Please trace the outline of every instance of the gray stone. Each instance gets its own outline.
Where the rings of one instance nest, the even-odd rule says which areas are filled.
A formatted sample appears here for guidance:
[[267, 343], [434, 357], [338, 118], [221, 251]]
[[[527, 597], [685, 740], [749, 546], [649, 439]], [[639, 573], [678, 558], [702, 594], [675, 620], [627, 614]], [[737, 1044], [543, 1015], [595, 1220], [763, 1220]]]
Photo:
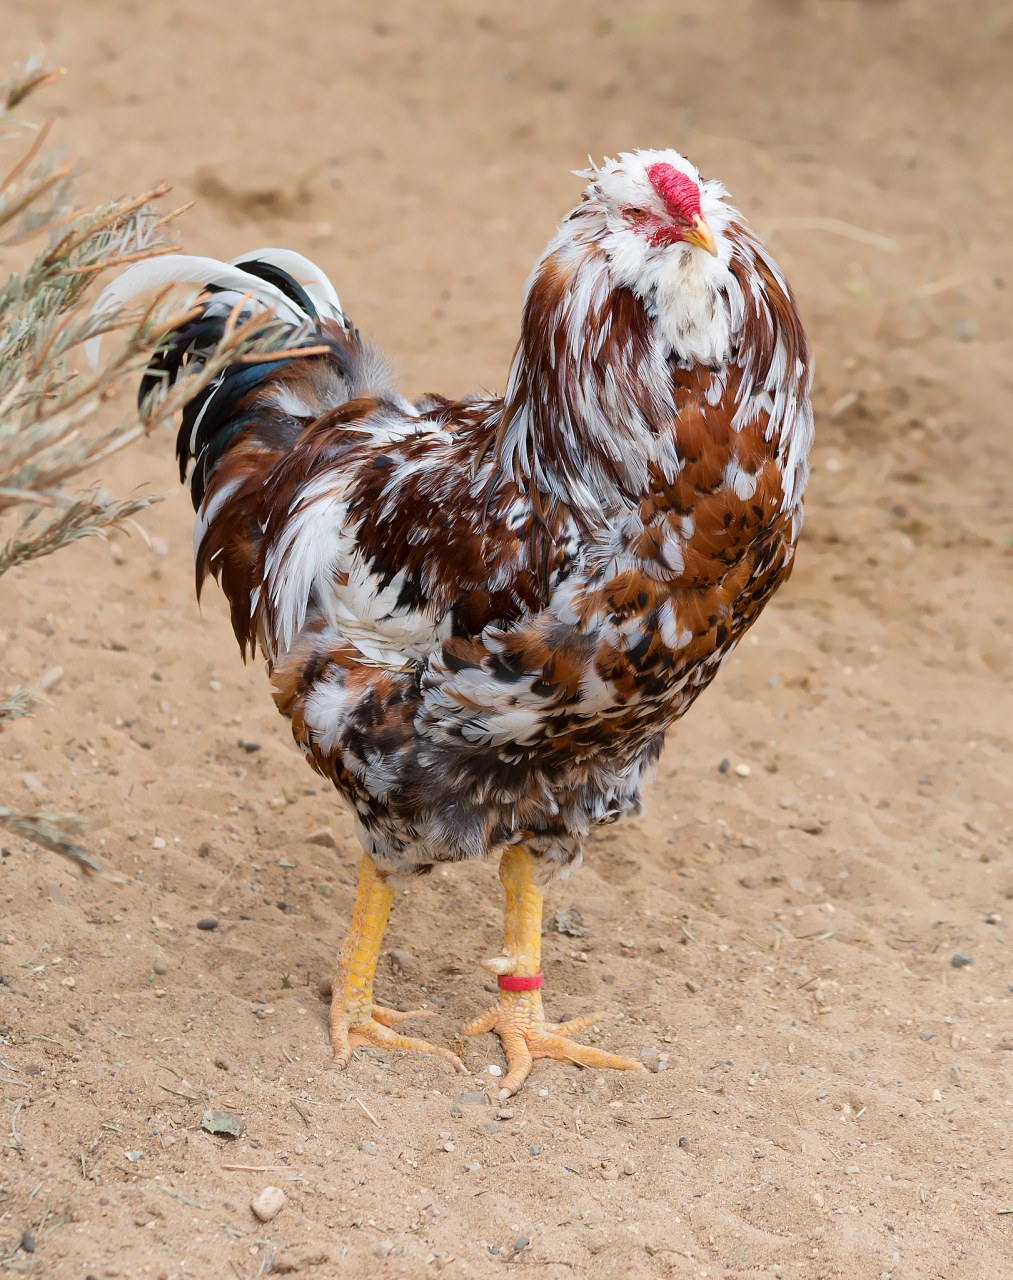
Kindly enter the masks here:
[[287, 1197], [283, 1190], [274, 1186], [266, 1186], [251, 1201], [251, 1209], [257, 1218], [262, 1222], [271, 1221], [285, 1206], [287, 1202]]
[[208, 1109], [203, 1115], [200, 1127], [209, 1133], [236, 1138], [240, 1136], [245, 1127], [245, 1118], [233, 1112], [215, 1109]]
[[951, 963], [952, 967], [958, 969], [972, 965], [976, 962], [974, 958], [960, 953], [956, 953], [952, 956]]

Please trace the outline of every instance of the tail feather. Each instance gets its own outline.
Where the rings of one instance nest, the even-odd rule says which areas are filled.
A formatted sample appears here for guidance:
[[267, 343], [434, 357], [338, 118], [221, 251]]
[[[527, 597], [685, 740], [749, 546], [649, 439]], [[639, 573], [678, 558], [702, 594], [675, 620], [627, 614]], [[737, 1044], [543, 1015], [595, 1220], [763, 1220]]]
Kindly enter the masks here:
[[343, 311], [333, 284], [316, 264], [295, 251], [277, 248], [264, 248], [242, 255], [229, 264], [249, 269], [250, 262], [262, 263], [278, 268], [291, 279], [297, 281], [316, 302], [318, 310], [334, 319], [343, 319]]
[[[339, 305], [333, 305], [318, 292], [318, 301], [324, 305], [310, 313], [294, 300], [292, 293], [284, 291], [271, 282], [232, 263], [223, 263], [211, 258], [181, 255], [173, 255], [136, 262], [102, 291], [93, 308], [92, 314], [117, 308], [143, 292], [173, 284], [196, 284], [232, 293], [232, 305], [246, 294], [256, 299], [260, 309], [273, 311], [278, 318], [294, 324], [314, 319], [319, 309], [330, 318], [347, 323]], [[102, 338], [92, 338], [85, 345], [86, 354], [93, 367], [97, 365]], [[246, 261], [258, 261], [258, 254], [246, 255]], [[290, 276], [291, 283], [300, 290], [299, 282]], [[337, 298], [331, 285], [329, 293]]]
[[[272, 341], [286, 358], [229, 364], [185, 405], [176, 444], [182, 482], [188, 477], [196, 519], [194, 541], [197, 593], [208, 573], [219, 579], [231, 604], [234, 630], [244, 652], [255, 650], [260, 616], [260, 550], [266, 525], [265, 492], [277, 493], [275, 505], [287, 510], [286, 494], [304, 478], [279, 463], [313, 423], [344, 408], [348, 424], [360, 422], [366, 406], [388, 405], [402, 415], [418, 416], [418, 410], [396, 391], [391, 367], [380, 350], [363, 341], [341, 309], [334, 287], [320, 269], [296, 252], [263, 248], [226, 263], [198, 257], [174, 257], [136, 263], [101, 294], [96, 309], [118, 306], [146, 290], [177, 281], [204, 286], [196, 314], [178, 329], [167, 334], [149, 362], [139, 390], [140, 399], [207, 364], [231, 320], [240, 326], [258, 315], [273, 326]], [[298, 356], [298, 348], [324, 346], [327, 354]]]
[[94, 310], [114, 307], [149, 289], [176, 281], [203, 285], [208, 296], [195, 320], [167, 336], [149, 363], [138, 392], [141, 401], [160, 385], [172, 384], [188, 369], [199, 368], [216, 346], [235, 307], [240, 304], [240, 325], [259, 312], [283, 323], [277, 341], [286, 352], [301, 346], [328, 346], [328, 355], [229, 366], [184, 408], [176, 445], [182, 482], [192, 462], [190, 485], [194, 509], [200, 509], [213, 468], [239, 437], [252, 433], [270, 456], [289, 447], [308, 422], [365, 393], [396, 401], [402, 409], [407, 403], [395, 392], [390, 368], [383, 354], [362, 341], [341, 309], [336, 290], [321, 269], [297, 252], [265, 247], [224, 263], [201, 257], [170, 257], [135, 264], [103, 291]]

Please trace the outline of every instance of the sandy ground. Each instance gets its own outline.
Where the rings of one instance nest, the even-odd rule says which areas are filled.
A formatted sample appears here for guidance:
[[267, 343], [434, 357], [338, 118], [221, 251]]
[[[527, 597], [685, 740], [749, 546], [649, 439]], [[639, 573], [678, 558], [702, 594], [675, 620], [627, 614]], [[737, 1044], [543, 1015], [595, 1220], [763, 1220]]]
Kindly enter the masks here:
[[[193, 603], [188, 500], [174, 485], [168, 432], [121, 459], [103, 483], [172, 490], [142, 521], [149, 535], [87, 543], [0, 582], [0, 685], [10, 687], [62, 666], [47, 708], [0, 738], [0, 800], [87, 814], [109, 881], [81, 882], [61, 859], [5, 839], [2, 891], [0, 1264], [39, 1277], [247, 1277], [286, 1270], [329, 1277], [495, 1277], [523, 1267], [542, 1277], [998, 1277], [1009, 1273], [1013, 1201], [1013, 1024], [1011, 1020], [1013, 563], [1011, 162], [1013, 11], [998, 0], [928, 3], [589, 2], [406, 4], [4, 3], [4, 58], [46, 45], [71, 72], [47, 98], [71, 151], [87, 160], [82, 197], [95, 199], [170, 177], [180, 198], [201, 198], [182, 228], [187, 249], [226, 257], [268, 243], [309, 252], [330, 272], [352, 317], [398, 357], [410, 392], [502, 386], [527, 269], [580, 186], [568, 170], [626, 146], [676, 145], [725, 182], [787, 266], [816, 346], [818, 443], [797, 572], [719, 680], [672, 737], [644, 817], [592, 839], [580, 876], [551, 890], [550, 912], [579, 907], [587, 936], [546, 935], [547, 1009], [556, 1016], [609, 1009], [589, 1038], [667, 1068], [636, 1078], [537, 1063], [527, 1088], [505, 1111], [495, 1105], [498, 1041], [455, 1041], [459, 1026], [491, 1000], [476, 961], [499, 948], [500, 889], [491, 865], [438, 874], [397, 899], [387, 945], [412, 957], [378, 972], [381, 999], [433, 1010], [425, 1033], [463, 1053], [474, 1075], [394, 1054], [366, 1054], [341, 1078], [329, 1073], [324, 1005], [317, 995], [348, 921], [358, 854], [347, 817], [295, 754], [258, 666], [241, 666], [218, 593]], [[208, 1107], [241, 1113], [247, 1130], [232, 1140], [199, 1129]], [[268, 1183], [285, 1189], [287, 1207], [260, 1226], [249, 1202]], [[305, 841], [327, 825], [336, 849]]]

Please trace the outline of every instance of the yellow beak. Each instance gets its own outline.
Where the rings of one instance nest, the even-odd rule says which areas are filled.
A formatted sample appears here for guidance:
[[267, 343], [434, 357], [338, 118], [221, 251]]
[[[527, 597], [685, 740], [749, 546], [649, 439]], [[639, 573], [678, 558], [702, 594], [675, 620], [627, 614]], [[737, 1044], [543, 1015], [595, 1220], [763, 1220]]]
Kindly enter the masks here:
[[703, 249], [713, 256], [718, 257], [718, 250], [715, 238], [713, 233], [705, 221], [700, 215], [695, 215], [688, 230], [683, 233], [683, 239]]

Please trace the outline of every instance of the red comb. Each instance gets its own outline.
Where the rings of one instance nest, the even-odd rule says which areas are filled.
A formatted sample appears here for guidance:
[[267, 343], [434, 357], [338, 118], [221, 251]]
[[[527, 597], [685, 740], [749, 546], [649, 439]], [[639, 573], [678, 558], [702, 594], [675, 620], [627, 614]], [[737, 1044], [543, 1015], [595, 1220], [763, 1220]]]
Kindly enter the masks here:
[[649, 180], [656, 191], [662, 196], [670, 213], [675, 216], [688, 220], [701, 212], [699, 187], [694, 181], [667, 162], [658, 162], [648, 167], [646, 171]]

